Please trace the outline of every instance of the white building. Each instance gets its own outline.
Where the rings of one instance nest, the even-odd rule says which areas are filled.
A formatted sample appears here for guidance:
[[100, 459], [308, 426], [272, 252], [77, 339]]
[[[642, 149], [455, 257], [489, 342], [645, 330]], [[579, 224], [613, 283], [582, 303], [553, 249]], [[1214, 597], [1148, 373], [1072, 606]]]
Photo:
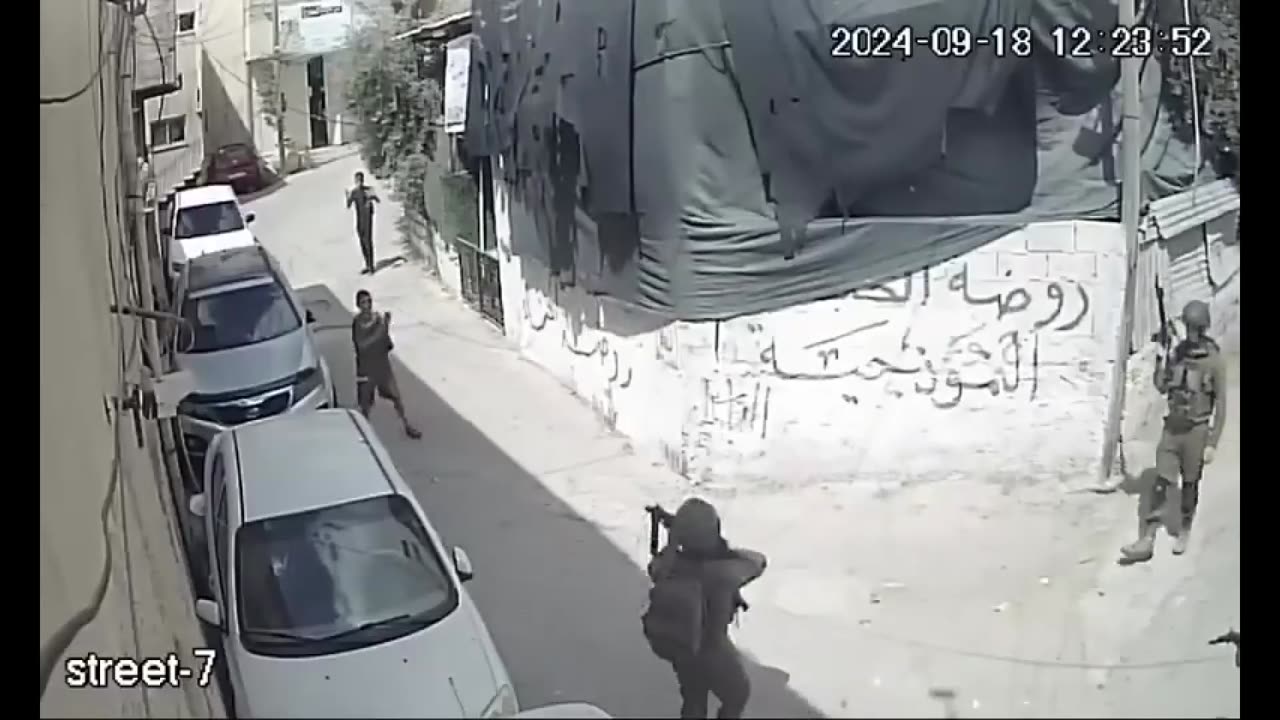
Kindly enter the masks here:
[[[303, 2], [298, 0], [221, 0], [208, 4], [207, 21], [199, 33], [203, 52], [203, 84], [204, 125], [212, 147], [241, 141], [255, 145], [262, 157], [272, 160], [279, 157], [276, 121], [282, 118], [286, 147], [298, 150], [344, 144], [354, 139], [355, 122], [347, 108], [345, 91], [348, 80], [349, 57], [347, 49], [353, 18], [358, 16], [353, 0], [327, 0]], [[280, 77], [274, 78], [278, 56]]]
[[[278, 157], [276, 121], [283, 118], [286, 145], [295, 149], [324, 147], [348, 142], [353, 139], [354, 119], [348, 110], [345, 92], [349, 79], [350, 57], [347, 48], [354, 18], [357, 14], [353, 0], [326, 0], [314, 2], [252, 0], [248, 3], [246, 29], [246, 57], [249, 81], [255, 90], [251, 99], [256, 103], [251, 129], [255, 141], [264, 154]], [[279, 113], [274, 112], [269, 100], [279, 52], [279, 77], [273, 84], [279, 94]]]
[[146, 13], [135, 18], [134, 44], [138, 65], [138, 88], [135, 92], [134, 120], [140, 157], [145, 159], [155, 185], [156, 197], [161, 200], [185, 184], [195, 181], [202, 168], [206, 151], [202, 121], [200, 117], [201, 85], [200, 48], [197, 36], [198, 8], [196, 0], [154, 0], [146, 5]]

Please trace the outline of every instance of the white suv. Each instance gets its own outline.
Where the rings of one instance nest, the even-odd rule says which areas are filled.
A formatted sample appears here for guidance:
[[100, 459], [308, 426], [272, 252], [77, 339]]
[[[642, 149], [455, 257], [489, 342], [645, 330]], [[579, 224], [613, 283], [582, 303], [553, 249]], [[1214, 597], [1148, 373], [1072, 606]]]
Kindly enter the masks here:
[[473, 572], [462, 549], [447, 551], [368, 422], [356, 412], [334, 409], [249, 423], [219, 434], [210, 448], [204, 494], [191, 497], [190, 511], [204, 518], [208, 542], [211, 597], [197, 600], [196, 615], [221, 631], [234, 708], [238, 717], [514, 717], [519, 711], [511, 681], [489, 633], [464, 585]]

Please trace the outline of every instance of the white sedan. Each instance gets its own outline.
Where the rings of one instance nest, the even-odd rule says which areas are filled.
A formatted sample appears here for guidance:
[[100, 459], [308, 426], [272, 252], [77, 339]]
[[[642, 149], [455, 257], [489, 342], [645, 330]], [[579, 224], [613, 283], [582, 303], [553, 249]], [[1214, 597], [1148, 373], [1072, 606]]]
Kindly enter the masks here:
[[446, 550], [368, 422], [354, 411], [335, 409], [276, 417], [239, 426], [217, 435], [208, 452], [205, 493], [191, 498], [190, 511], [204, 519], [208, 542], [211, 595], [196, 602], [197, 616], [221, 630], [232, 695], [228, 702], [240, 717], [433, 717], [466, 718], [511, 717], [520, 712], [511, 681], [488, 631], [463, 583], [473, 575], [469, 559], [461, 549]]

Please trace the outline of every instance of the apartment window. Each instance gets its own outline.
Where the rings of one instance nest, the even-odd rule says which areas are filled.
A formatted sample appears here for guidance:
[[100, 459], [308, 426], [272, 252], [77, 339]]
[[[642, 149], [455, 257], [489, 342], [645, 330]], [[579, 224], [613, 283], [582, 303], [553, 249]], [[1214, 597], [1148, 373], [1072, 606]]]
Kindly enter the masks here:
[[157, 148], [172, 145], [180, 144], [185, 142], [185, 128], [186, 120], [185, 116], [175, 116], [162, 118], [151, 123], [151, 144], [153, 148]]
[[194, 32], [196, 23], [196, 12], [182, 12], [177, 15], [177, 33], [187, 33]]

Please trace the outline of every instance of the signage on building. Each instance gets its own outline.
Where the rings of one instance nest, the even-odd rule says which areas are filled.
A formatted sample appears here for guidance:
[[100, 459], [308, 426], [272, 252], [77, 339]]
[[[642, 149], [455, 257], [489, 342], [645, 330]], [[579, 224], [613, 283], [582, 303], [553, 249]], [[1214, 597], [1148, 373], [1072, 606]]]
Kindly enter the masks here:
[[327, 2], [298, 4], [280, 7], [282, 53], [290, 55], [312, 56], [338, 51], [348, 46], [352, 29], [353, 13], [348, 0], [331, 0]]
[[468, 86], [470, 67], [470, 53], [471, 35], [464, 35], [449, 42], [446, 47], [446, 59], [444, 93], [444, 125], [446, 133], [461, 133], [465, 129], [468, 93]]

